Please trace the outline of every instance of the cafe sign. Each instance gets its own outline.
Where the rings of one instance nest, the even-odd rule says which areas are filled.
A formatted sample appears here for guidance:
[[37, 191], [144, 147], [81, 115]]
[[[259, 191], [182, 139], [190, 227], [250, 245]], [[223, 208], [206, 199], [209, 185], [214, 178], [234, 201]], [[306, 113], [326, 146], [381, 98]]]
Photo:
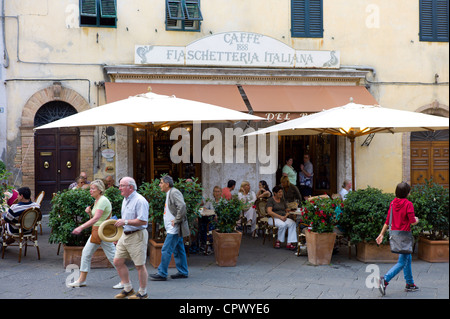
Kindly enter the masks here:
[[146, 65], [169, 65], [192, 66], [218, 66], [241, 67], [274, 67], [297, 68], [325, 68], [338, 69], [340, 65], [340, 56], [339, 51], [297, 50], [276, 39], [261, 34], [246, 32], [226, 32], [202, 38], [185, 46], [169, 46], [135, 45], [135, 64]]

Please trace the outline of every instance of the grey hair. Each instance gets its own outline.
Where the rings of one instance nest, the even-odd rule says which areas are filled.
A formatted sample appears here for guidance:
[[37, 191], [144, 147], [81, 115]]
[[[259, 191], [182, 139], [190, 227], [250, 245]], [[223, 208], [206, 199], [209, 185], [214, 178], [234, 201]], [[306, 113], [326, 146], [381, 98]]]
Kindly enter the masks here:
[[129, 177], [128, 184], [132, 186], [135, 191], [137, 190], [137, 186], [136, 182], [133, 178]]
[[99, 190], [101, 194], [104, 194], [105, 190], [105, 186], [103, 181], [99, 179], [93, 181], [89, 184], [92, 185], [96, 186], [98, 190]]
[[167, 175], [166, 175], [162, 177], [162, 179], [164, 183], [168, 183], [170, 185], [168, 186], [172, 188], [174, 184], [173, 183], [173, 178], [171, 176]]

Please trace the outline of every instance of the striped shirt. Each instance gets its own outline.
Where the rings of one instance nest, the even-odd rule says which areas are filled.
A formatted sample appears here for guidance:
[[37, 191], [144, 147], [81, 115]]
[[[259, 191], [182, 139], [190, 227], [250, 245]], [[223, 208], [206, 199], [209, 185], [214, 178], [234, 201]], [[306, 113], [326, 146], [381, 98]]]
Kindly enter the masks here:
[[34, 207], [39, 208], [41, 207], [37, 204], [31, 201], [27, 202], [20, 202], [11, 206], [3, 217], [6, 223], [6, 228], [9, 233], [15, 234], [19, 233], [19, 227], [15, 226], [19, 221], [20, 216], [26, 209]]

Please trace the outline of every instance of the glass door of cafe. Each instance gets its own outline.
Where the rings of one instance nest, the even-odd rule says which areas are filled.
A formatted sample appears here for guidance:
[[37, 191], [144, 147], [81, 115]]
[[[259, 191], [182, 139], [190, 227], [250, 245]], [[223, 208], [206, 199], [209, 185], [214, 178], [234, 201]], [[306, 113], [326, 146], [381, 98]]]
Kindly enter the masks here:
[[337, 137], [333, 135], [316, 135], [312, 136], [279, 136], [279, 161], [276, 179], [278, 185], [282, 175], [281, 171], [287, 158], [293, 157], [293, 166], [297, 173], [300, 171], [300, 166], [303, 162], [303, 154], [309, 154], [313, 167], [314, 176], [313, 179], [313, 195], [320, 195], [325, 193], [330, 196], [337, 192], [337, 183], [336, 178], [337, 174]]
[[[192, 158], [192, 135], [191, 138], [191, 159], [190, 163], [184, 163], [182, 162], [178, 164], [173, 163], [170, 158], [170, 151], [173, 145], [179, 141], [174, 140], [170, 140], [170, 128], [166, 131], [161, 129], [154, 133], [153, 150], [150, 150], [150, 146], [149, 131], [141, 129], [133, 129], [133, 148], [134, 154], [133, 158], [134, 172], [134, 177], [138, 186], [139, 186], [143, 183], [151, 181], [150, 160], [151, 152], [153, 152], [154, 162], [154, 178], [160, 178], [163, 174], [168, 174], [176, 180], [179, 178], [198, 178], [198, 181], [201, 182], [201, 164], [194, 164]], [[190, 129], [190, 127], [185, 128]]]

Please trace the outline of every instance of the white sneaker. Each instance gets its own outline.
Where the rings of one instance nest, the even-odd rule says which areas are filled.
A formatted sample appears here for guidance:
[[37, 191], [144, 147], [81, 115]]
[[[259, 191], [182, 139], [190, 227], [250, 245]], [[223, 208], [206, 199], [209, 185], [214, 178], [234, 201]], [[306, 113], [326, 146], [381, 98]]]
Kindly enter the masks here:
[[81, 282], [75, 281], [75, 282], [68, 284], [68, 288], [69, 287], [75, 288], [82, 287], [86, 286], [86, 282]]
[[113, 289], [123, 289], [124, 287], [124, 286], [120, 281], [119, 283], [113, 286]]

